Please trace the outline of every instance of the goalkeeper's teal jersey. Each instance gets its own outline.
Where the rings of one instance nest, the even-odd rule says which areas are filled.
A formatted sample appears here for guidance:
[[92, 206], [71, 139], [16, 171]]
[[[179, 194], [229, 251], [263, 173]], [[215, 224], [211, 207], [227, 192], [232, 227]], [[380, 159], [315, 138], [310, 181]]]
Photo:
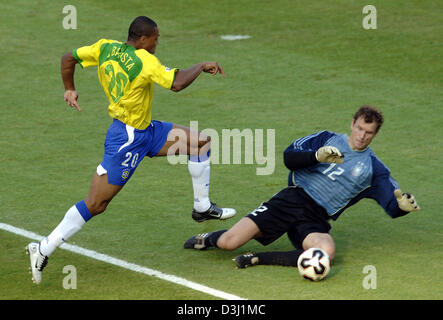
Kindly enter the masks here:
[[301, 187], [314, 200], [325, 209], [334, 220], [347, 207], [355, 203], [364, 197], [373, 198], [390, 214], [398, 211], [398, 206], [392, 191], [398, 187], [398, 183], [390, 176], [389, 169], [379, 160], [370, 148], [360, 151], [351, 150], [346, 135], [333, 133], [328, 131], [323, 131], [297, 140], [284, 152], [314, 151], [323, 146], [333, 146], [340, 150], [344, 157], [344, 162], [340, 164], [320, 163], [309, 167], [291, 171], [289, 178], [289, 184]]

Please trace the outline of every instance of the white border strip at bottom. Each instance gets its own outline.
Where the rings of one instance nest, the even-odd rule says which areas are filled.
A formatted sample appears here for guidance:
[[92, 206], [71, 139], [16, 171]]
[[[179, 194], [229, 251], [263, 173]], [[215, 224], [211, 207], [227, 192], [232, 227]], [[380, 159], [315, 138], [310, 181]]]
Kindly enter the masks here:
[[[133, 271], [150, 276], [152, 276], [180, 285], [220, 298], [228, 300], [246, 300], [246, 299], [215, 289], [185, 279], [177, 276], [168, 274], [119, 259], [108, 255], [67, 243], [63, 243], [59, 248], [75, 253], [100, 261], [107, 263]], [[8, 224], [0, 223], [0, 229], [37, 241], [41, 241], [44, 237], [33, 232], [18, 228]]]

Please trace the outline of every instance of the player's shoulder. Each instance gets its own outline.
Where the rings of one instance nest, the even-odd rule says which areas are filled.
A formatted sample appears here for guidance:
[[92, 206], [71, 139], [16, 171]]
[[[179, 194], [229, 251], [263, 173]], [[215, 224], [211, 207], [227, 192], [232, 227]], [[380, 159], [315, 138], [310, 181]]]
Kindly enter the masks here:
[[324, 139], [338, 138], [342, 138], [344, 136], [343, 134], [328, 130], [324, 130], [317, 132], [315, 135]]
[[119, 41], [109, 39], [101, 38], [92, 43], [90, 41], [89, 44], [83, 44], [79, 47], [77, 48], [89, 48], [93, 50], [99, 50], [103, 45], [104, 44], [116, 42], [116, 43]]
[[155, 72], [161, 67], [161, 63], [159, 59], [154, 55], [143, 49], [136, 49], [135, 52], [136, 55], [140, 60], [142, 68], [142, 74], [146, 76], [151, 73]]
[[330, 139], [331, 138], [337, 135], [336, 133], [326, 130], [322, 130], [306, 136], [302, 137], [296, 139], [293, 143], [294, 146], [299, 146], [306, 143], [310, 143], [314, 142], [323, 143]]
[[111, 39], [105, 38], [101, 38], [103, 39], [98, 40], [103, 42], [106, 43], [117, 43], [122, 44], [122, 41]]
[[314, 137], [323, 141], [323, 143], [326, 143], [331, 142], [336, 140], [339, 141], [343, 140], [344, 135], [333, 131], [325, 130], [323, 130], [318, 132], [313, 135]]
[[156, 63], [160, 63], [159, 59], [154, 55], [150, 53], [146, 50], [142, 49], [136, 49], [135, 52], [138, 57], [143, 61], [145, 61], [151, 63], [155, 62]]
[[374, 173], [385, 174], [390, 174], [390, 170], [388, 166], [377, 156], [373, 150], [368, 147], [368, 153], [371, 160]]
[[339, 134], [332, 131], [326, 130], [321, 130], [323, 131], [319, 131], [305, 137], [306, 138], [313, 139], [311, 138], [321, 139], [325, 139], [325, 140], [329, 139], [333, 137], [339, 136]]
[[122, 42], [117, 40], [110, 39], [104, 38], [99, 39], [96, 43], [97, 44], [101, 44], [99, 45], [106, 44], [114, 44], [112, 43], [118, 44], [122, 44]]
[[88, 46], [90, 50], [94, 50], [98, 52], [102, 52], [106, 47], [111, 46], [114, 44], [119, 45], [121, 45], [121, 42], [116, 40], [102, 38], [93, 43], [92, 45]]
[[334, 137], [339, 137], [339, 135], [334, 132], [326, 130], [323, 130], [297, 139], [288, 147], [288, 151], [294, 148], [303, 150], [304, 149], [316, 150], [327, 143], [334, 139]]
[[333, 131], [327, 130], [323, 130], [318, 132], [322, 134], [337, 135], [342, 135]]

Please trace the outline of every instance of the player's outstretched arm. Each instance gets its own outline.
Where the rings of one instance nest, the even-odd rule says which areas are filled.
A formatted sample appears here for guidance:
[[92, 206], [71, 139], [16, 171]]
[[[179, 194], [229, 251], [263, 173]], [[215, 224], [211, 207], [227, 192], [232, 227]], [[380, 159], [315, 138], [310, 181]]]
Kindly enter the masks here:
[[216, 62], [203, 62], [205, 63], [200, 63], [193, 66], [187, 69], [177, 71], [175, 75], [174, 81], [171, 89], [175, 92], [181, 91], [191, 84], [202, 72], [210, 73], [213, 75], [220, 73], [224, 78], [225, 74], [224, 71], [220, 65]]
[[398, 203], [399, 208], [404, 211], [407, 212], [417, 211], [421, 209], [420, 208], [417, 203], [414, 196], [408, 193], [403, 193], [400, 189], [396, 189], [395, 191], [394, 189], [394, 194]]
[[62, 57], [61, 62], [61, 74], [63, 83], [65, 88], [64, 99], [70, 107], [75, 108], [79, 111], [81, 111], [81, 109], [77, 102], [78, 98], [78, 94], [75, 89], [74, 78], [75, 65], [78, 61], [73, 57], [72, 52], [68, 52]]

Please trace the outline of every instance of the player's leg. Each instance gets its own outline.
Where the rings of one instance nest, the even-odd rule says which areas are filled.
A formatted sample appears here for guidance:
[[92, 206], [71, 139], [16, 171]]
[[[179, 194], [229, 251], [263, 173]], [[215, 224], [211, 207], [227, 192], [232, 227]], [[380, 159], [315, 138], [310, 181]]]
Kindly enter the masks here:
[[[301, 254], [306, 250], [310, 248], [320, 248], [327, 252], [331, 261], [334, 257], [335, 251], [335, 245], [333, 239], [329, 233], [317, 232], [309, 233], [306, 237], [302, 236], [295, 232], [296, 233], [290, 233], [291, 240], [296, 248], [295, 250], [285, 251], [279, 251], [255, 253], [247, 253], [236, 257], [234, 260], [239, 268], [243, 268], [255, 265], [276, 265], [297, 267], [298, 259]], [[294, 239], [300, 239], [299, 241]]]
[[104, 212], [107, 206], [114, 196], [121, 190], [123, 186], [108, 184], [107, 174], [105, 174], [100, 176], [94, 172], [89, 193], [85, 200], [80, 201], [69, 209], [62, 220], [57, 227], [53, 230], [51, 234], [42, 241], [40, 245], [40, 252], [44, 255], [49, 257], [60, 244], [67, 240], [80, 230], [87, 221], [94, 216]]
[[190, 175], [191, 173], [194, 195], [194, 209], [201, 211], [206, 211], [211, 205], [209, 198], [210, 165], [209, 161], [210, 137], [199, 132], [193, 131], [186, 127], [175, 124], [173, 124], [172, 129], [169, 133], [166, 142], [156, 156], [179, 155], [189, 155], [188, 168]]
[[[86, 198], [72, 206], [65, 214], [62, 220], [50, 234], [39, 243], [32, 242], [26, 247], [30, 255], [31, 267], [34, 282], [40, 283], [41, 279], [41, 272], [45, 266], [49, 257], [55, 250], [60, 245], [82, 229], [83, 225], [93, 216], [103, 212], [114, 196], [121, 190], [123, 186], [130, 178], [137, 166], [144, 156], [144, 138], [143, 134], [135, 133], [134, 129], [118, 121], [114, 120], [107, 133], [105, 145], [105, 155], [103, 161], [98, 167], [92, 178], [90, 190]], [[127, 158], [131, 155], [131, 159]]]
[[233, 260], [236, 264], [238, 268], [244, 268], [257, 265], [270, 265], [289, 266], [296, 267], [299, 257], [303, 251], [302, 249], [294, 249], [296, 250], [285, 251], [281, 251], [261, 252], [257, 253], [253, 252], [240, 255], [235, 257]]
[[247, 253], [238, 256], [233, 259], [239, 268], [244, 268], [256, 265], [275, 265], [282, 266], [297, 267], [298, 259], [304, 251], [310, 248], [319, 248], [325, 250], [331, 261], [334, 257], [335, 251], [334, 241], [330, 234], [315, 232], [308, 235], [303, 242], [303, 244], [294, 250], [286, 251], [277, 251], [253, 253]]
[[[293, 239], [298, 237], [293, 235], [298, 235], [295, 228], [289, 228], [288, 233], [292, 242], [293, 242], [296, 248], [295, 250], [285, 251], [255, 252], [251, 252], [236, 256], [233, 260], [236, 264], [238, 268], [244, 268], [257, 265], [270, 265], [291, 266], [296, 267], [297, 265], [298, 259], [303, 250], [301, 245], [302, 241], [297, 241], [297, 246], [294, 242]], [[265, 225], [274, 225], [270, 220]], [[271, 235], [273, 233], [268, 231]], [[261, 224], [265, 223], [260, 221]]]
[[156, 156], [179, 155], [188, 155], [188, 170], [192, 179], [194, 198], [194, 204], [192, 216], [198, 223], [209, 219], [227, 219], [235, 215], [236, 211], [230, 208], [220, 208], [210, 201], [209, 195], [210, 177], [210, 137], [200, 132], [195, 131], [183, 126], [173, 124], [166, 141]]
[[222, 234], [217, 240], [216, 244], [218, 248], [231, 251], [236, 249], [242, 246], [252, 239], [261, 237], [262, 234], [256, 223], [248, 217], [243, 217], [226, 232]]
[[[239, 268], [242, 268], [254, 265], [272, 265], [291, 266], [296, 267], [300, 255], [307, 249], [314, 246], [320, 247], [333, 257], [334, 246], [332, 238], [328, 233], [331, 227], [329, 223], [323, 218], [319, 211], [323, 210], [307, 198], [304, 192], [298, 188], [287, 188], [273, 197], [270, 201], [253, 212], [257, 215], [257, 223], [266, 235], [271, 239], [275, 239], [279, 234], [278, 230], [285, 230], [287, 233], [290, 240], [294, 246], [296, 250], [255, 253], [248, 253], [243, 255], [237, 256], [234, 260]], [[280, 206], [283, 208], [283, 211], [275, 209]], [[290, 226], [285, 229], [284, 225]], [[265, 243], [270, 242], [267, 239]]]
[[262, 203], [259, 207], [244, 217], [228, 230], [221, 230], [216, 232], [210, 233], [199, 234], [192, 237], [185, 242], [184, 248], [205, 249], [209, 247], [215, 247], [226, 250], [234, 250], [242, 246], [252, 239], [255, 239], [264, 245], [268, 245], [277, 239], [286, 232], [291, 224], [291, 216], [283, 212], [279, 206], [282, 203], [281, 199], [288, 193], [287, 188], [274, 195], [268, 202]]
[[[201, 250], [211, 247], [216, 247], [225, 250], [234, 250], [242, 246], [252, 239], [255, 239], [264, 245], [271, 243], [277, 239], [286, 232], [287, 227], [282, 223], [276, 219], [274, 213], [279, 211], [275, 208], [268, 208], [262, 204], [260, 207], [247, 216], [243, 218], [228, 230], [223, 230], [195, 235], [186, 241], [184, 247]], [[299, 255], [303, 252], [302, 248], [284, 252], [268, 252], [258, 253], [252, 252], [237, 256], [233, 260], [239, 268], [244, 268], [256, 265], [273, 265], [296, 266]], [[265, 230], [262, 233], [261, 229]]]
[[122, 189], [124, 185], [116, 185], [108, 183], [108, 175], [106, 174], [99, 175], [96, 173], [94, 173], [92, 180], [90, 189], [88, 195], [84, 201], [92, 216], [97, 215], [105, 211], [107, 207], [110, 202], [118, 192]]
[[184, 247], [201, 250], [210, 247], [215, 247], [226, 250], [234, 250], [242, 246], [252, 239], [255, 239], [264, 245], [268, 245], [277, 239], [287, 231], [290, 225], [287, 220], [288, 216], [281, 212], [277, 205], [272, 204], [281, 193], [285, 193], [285, 189], [277, 194], [269, 201], [261, 204], [258, 208], [253, 211], [239, 221], [228, 230], [222, 230], [215, 232], [200, 234], [194, 236], [186, 241]]
[[329, 256], [330, 260], [333, 260], [335, 256], [335, 245], [334, 241], [332, 237], [329, 233], [314, 232], [307, 235], [302, 244], [304, 250], [306, 250], [310, 248], [319, 248], [324, 250]]
[[186, 249], [192, 249], [203, 250], [212, 247], [232, 251], [242, 246], [252, 239], [261, 236], [261, 233], [257, 225], [249, 217], [244, 217], [228, 230], [221, 230], [213, 232], [198, 234], [192, 237], [185, 242], [184, 247]]
[[334, 257], [335, 249], [333, 238], [327, 233], [314, 232], [307, 235], [305, 239], [302, 241], [302, 245], [297, 246], [296, 250], [284, 251], [279, 251], [255, 253], [247, 253], [236, 257], [234, 260], [239, 268], [243, 268], [255, 265], [276, 265], [297, 267], [298, 259], [301, 254], [306, 250], [310, 248], [320, 248], [327, 252], [331, 261]]
[[33, 281], [37, 284], [41, 282], [41, 273], [47, 263], [49, 257], [56, 249], [60, 245], [82, 229], [83, 225], [93, 216], [103, 212], [114, 196], [120, 191], [123, 186], [110, 185], [107, 180], [107, 174], [100, 176], [95, 173], [92, 179], [90, 191], [86, 199], [79, 202], [72, 206], [65, 214], [62, 220], [50, 234], [39, 243], [33, 242], [27, 245], [27, 250], [30, 256]]

